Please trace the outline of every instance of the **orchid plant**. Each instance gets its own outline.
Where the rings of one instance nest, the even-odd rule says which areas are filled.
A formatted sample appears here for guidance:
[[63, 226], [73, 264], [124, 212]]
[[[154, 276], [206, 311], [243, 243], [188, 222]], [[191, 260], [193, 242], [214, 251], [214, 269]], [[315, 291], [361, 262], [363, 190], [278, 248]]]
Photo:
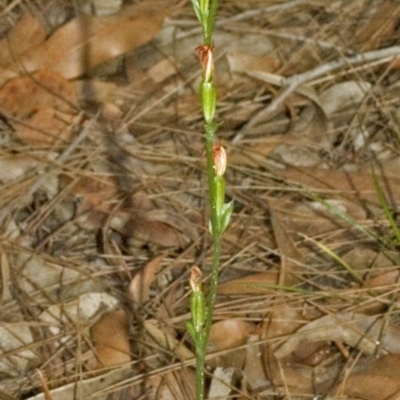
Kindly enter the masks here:
[[202, 68], [202, 79], [200, 85], [200, 99], [203, 116], [205, 123], [204, 127], [206, 143], [208, 190], [209, 194], [210, 212], [209, 230], [213, 238], [213, 254], [210, 286], [207, 298], [204, 294], [202, 287], [203, 272], [196, 266], [191, 269], [190, 283], [192, 291], [190, 303], [191, 321], [187, 322], [187, 328], [193, 339], [196, 351], [196, 400], [204, 400], [204, 374], [206, 350], [213, 318], [218, 279], [222, 235], [228, 225], [233, 209], [233, 200], [225, 204], [225, 182], [224, 175], [227, 163], [226, 149], [215, 141], [215, 136], [218, 125], [214, 121], [217, 99], [217, 94], [214, 82], [214, 58], [213, 53], [214, 47], [212, 39], [218, 0], [191, 0], [196, 15], [202, 27], [204, 43], [196, 48]]

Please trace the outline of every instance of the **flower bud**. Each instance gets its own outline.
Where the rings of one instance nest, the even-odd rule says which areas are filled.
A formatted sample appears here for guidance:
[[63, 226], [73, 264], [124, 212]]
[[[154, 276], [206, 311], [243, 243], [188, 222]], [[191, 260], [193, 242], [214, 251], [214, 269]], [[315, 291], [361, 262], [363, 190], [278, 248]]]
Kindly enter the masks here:
[[196, 266], [193, 266], [191, 269], [191, 273], [189, 282], [192, 290], [194, 292], [200, 292], [201, 290], [202, 281], [203, 275], [202, 271]]
[[220, 144], [214, 144], [213, 149], [214, 168], [216, 176], [222, 177], [224, 174], [226, 169], [227, 161], [227, 156], [225, 148]]
[[205, 299], [204, 294], [201, 290], [202, 278], [203, 275], [201, 271], [198, 267], [195, 266], [191, 268], [190, 285], [193, 291], [190, 298], [190, 307], [192, 319], [192, 323], [194, 339], [200, 333], [204, 325], [206, 312], [205, 311]]
[[212, 81], [213, 80], [214, 68], [213, 50], [214, 46], [200, 45], [202, 46], [198, 46], [195, 50], [197, 51], [202, 67], [202, 71], [203, 81], [208, 83]]

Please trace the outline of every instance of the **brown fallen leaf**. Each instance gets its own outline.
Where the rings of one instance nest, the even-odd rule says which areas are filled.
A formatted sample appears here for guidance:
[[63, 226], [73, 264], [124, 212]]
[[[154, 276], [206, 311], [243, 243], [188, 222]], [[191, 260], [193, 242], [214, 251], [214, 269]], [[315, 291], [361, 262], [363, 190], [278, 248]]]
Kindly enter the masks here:
[[159, 271], [161, 267], [161, 262], [164, 256], [159, 256], [149, 261], [139, 272], [137, 272], [131, 281], [129, 288], [129, 292], [130, 296], [136, 304], [141, 305], [149, 300], [150, 285], [151, 286], [154, 280], [156, 275]]
[[[275, 291], [276, 289], [274, 286], [278, 285], [279, 275], [279, 271], [268, 271], [260, 273], [253, 274], [240, 278], [218, 284], [218, 289], [217, 287], [218, 294], [264, 294], [271, 290]], [[272, 288], [270, 287], [272, 284]]]
[[148, 77], [151, 78], [154, 83], [160, 83], [166, 80], [172, 76], [177, 72], [177, 68], [175, 63], [169, 58], [165, 58], [154, 65], [148, 69], [147, 74]]
[[349, 265], [351, 265], [354, 270], [358, 271], [364, 275], [366, 270], [369, 270], [365, 277], [366, 279], [371, 277], [371, 273], [377, 272], [381, 273], [383, 268], [386, 268], [394, 265], [391, 259], [391, 255], [390, 253], [386, 255], [385, 252], [379, 252], [369, 247], [361, 246], [357, 246], [345, 252], [341, 256], [342, 260]]
[[154, 322], [146, 320], [143, 323], [144, 328], [150, 337], [152, 341], [151, 346], [154, 346], [154, 341], [163, 350], [159, 353], [161, 354], [165, 351], [171, 352], [182, 361], [194, 358], [194, 354], [180, 341], [177, 339], [163, 327], [159, 327], [159, 324]]
[[246, 74], [251, 70], [254, 70], [266, 72], [270, 72], [271, 73], [279, 69], [281, 63], [279, 59], [268, 54], [263, 56], [252, 54], [232, 50], [228, 51], [226, 55], [229, 67], [231, 72]]
[[25, 118], [41, 108], [53, 108], [65, 112], [72, 112], [78, 101], [78, 94], [74, 84], [70, 83], [60, 75], [54, 72], [46, 70], [40, 70], [30, 75], [26, 75], [9, 80], [0, 90], [0, 112], [18, 118]]
[[351, 397], [361, 398], [367, 400], [396, 400], [400, 398], [400, 356], [397, 354], [388, 354], [376, 359], [363, 359], [357, 364], [352, 372], [339, 384], [331, 391], [332, 394], [339, 393]]
[[148, 42], [158, 33], [166, 16], [172, 11], [171, 1], [146, 1], [126, 7], [116, 15], [105, 17], [96, 17], [88, 15], [83, 15], [76, 18], [64, 25], [56, 31], [43, 43], [24, 54], [19, 61], [27, 72], [31, 72], [40, 69], [49, 69], [57, 72], [69, 79], [75, 78], [86, 73], [95, 66], [112, 59]]
[[215, 368], [212, 374], [212, 378], [210, 384], [210, 388], [208, 394], [209, 399], [217, 398], [222, 399], [227, 399], [232, 397], [233, 391], [232, 389], [235, 385], [238, 380], [239, 376], [238, 371], [234, 366], [228, 367], [223, 367], [219, 366]]
[[292, 334], [294, 332], [309, 321], [305, 316], [305, 311], [303, 307], [295, 308], [286, 304], [281, 304], [274, 307], [272, 311], [268, 314], [268, 318], [262, 323], [260, 329], [262, 337], [268, 339], [282, 337]]
[[129, 327], [127, 315], [125, 311], [121, 309], [112, 312], [103, 317], [103, 318], [92, 326], [91, 331], [91, 337], [95, 347], [95, 351], [97, 358], [97, 364], [95, 368], [100, 368], [109, 367], [130, 362], [131, 359], [130, 354], [129, 331]]
[[[247, 384], [249, 384], [252, 389], [255, 390], [259, 388], [263, 388], [267, 385], [270, 384], [270, 380], [266, 377], [266, 369], [260, 356], [261, 351], [261, 347], [259, 341], [260, 340], [259, 335], [251, 335], [245, 348], [245, 363], [243, 369], [243, 373]], [[248, 399], [247, 395], [245, 399]]]
[[284, 135], [276, 135], [278, 136], [264, 138], [258, 141], [253, 144], [235, 144], [229, 151], [229, 164], [237, 166], [246, 166], [254, 168], [266, 164], [267, 159], [270, 154], [275, 148], [288, 140]]
[[248, 337], [255, 329], [254, 325], [246, 321], [241, 320], [237, 319], [227, 319], [214, 323], [211, 327], [209, 342], [209, 351], [218, 351], [233, 348], [238, 346], [244, 343]]
[[153, 243], [165, 247], [181, 247], [193, 237], [189, 224], [182, 215], [180, 218], [176, 215], [165, 210], [151, 210], [140, 213], [142, 214], [136, 213], [125, 226], [124, 233], [129, 240], [130, 245], [135, 245], [135, 242], [144, 243]]
[[263, 353], [263, 362], [267, 377], [280, 392], [288, 392], [295, 394], [312, 394], [314, 387], [312, 378], [311, 370], [303, 365], [302, 366], [288, 365], [282, 365], [276, 357], [269, 346], [265, 346], [265, 349]]
[[79, 199], [78, 204], [76, 208], [77, 222], [82, 228], [91, 230], [102, 227], [107, 217], [113, 210], [117, 201], [118, 187], [116, 177], [106, 176], [87, 176], [76, 178], [65, 175], [60, 175], [60, 186], [62, 189], [68, 187], [72, 195]]
[[393, 285], [399, 283], [400, 273], [397, 266], [396, 270], [395, 270], [378, 275], [372, 278], [367, 280], [365, 283], [365, 287], [374, 288], [380, 288], [379, 292], [387, 291], [388, 287], [388, 286]]
[[370, 316], [362, 314], [349, 312], [347, 313], [338, 313], [335, 315], [328, 315], [315, 319], [299, 329], [275, 352], [275, 356], [279, 359], [289, 355], [304, 343], [331, 341], [342, 342], [367, 354], [374, 354], [378, 348], [384, 354], [388, 352], [396, 353], [400, 352], [400, 328], [393, 324], [387, 323], [378, 316]]
[[399, 271], [397, 266], [395, 270], [377, 275], [365, 281], [363, 287], [370, 289], [375, 298], [360, 304], [357, 304], [353, 309], [354, 312], [367, 314], [370, 315], [376, 315], [385, 311], [388, 307], [388, 305], [396, 301], [393, 297], [394, 293], [397, 293], [399, 281]]
[[332, 85], [323, 91], [319, 96], [321, 109], [322, 108], [327, 116], [329, 116], [341, 110], [360, 105], [372, 87], [372, 86], [369, 82], [361, 80], [349, 80], [341, 82]]
[[246, 343], [249, 338], [255, 330], [255, 326], [249, 322], [238, 319], [226, 319], [213, 324], [211, 328], [208, 349], [209, 352], [216, 352], [224, 350], [232, 349], [232, 351], [224, 352], [213, 357], [207, 362], [207, 365], [212, 368], [220, 367], [225, 368], [236, 368], [240, 371], [243, 367], [246, 356], [246, 347], [236, 348]]
[[25, 143], [31, 145], [53, 144], [59, 141], [64, 142], [69, 142], [74, 135], [74, 130], [70, 128], [74, 121], [75, 115], [63, 113], [52, 108], [44, 108], [39, 110], [21, 123], [16, 121], [13, 124], [15, 131], [15, 135]]
[[0, 64], [4, 66], [8, 65], [19, 56], [31, 48], [41, 43], [45, 40], [46, 34], [44, 27], [39, 20], [29, 13], [25, 13], [5, 38], [0, 41]]

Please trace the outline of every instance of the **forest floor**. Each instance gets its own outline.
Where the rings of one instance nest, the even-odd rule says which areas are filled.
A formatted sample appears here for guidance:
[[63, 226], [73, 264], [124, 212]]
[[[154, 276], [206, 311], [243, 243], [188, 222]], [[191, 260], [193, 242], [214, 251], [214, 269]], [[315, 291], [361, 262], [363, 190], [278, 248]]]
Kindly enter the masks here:
[[[201, 44], [201, 34], [190, 2], [150, 1], [124, 2], [120, 1], [0, 0], [0, 400], [138, 399], [187, 400], [195, 398], [193, 344], [184, 326], [189, 317], [189, 268], [195, 264], [204, 271], [206, 289], [211, 256], [207, 203], [204, 136], [199, 100], [200, 66], [194, 49]], [[339, 399], [400, 400], [400, 230], [398, 226], [400, 200], [400, 2], [393, 0], [220, 0], [215, 36], [215, 77], [218, 89], [217, 138], [228, 151], [227, 196], [234, 201], [234, 212], [223, 242], [219, 289], [207, 360], [207, 399]]]

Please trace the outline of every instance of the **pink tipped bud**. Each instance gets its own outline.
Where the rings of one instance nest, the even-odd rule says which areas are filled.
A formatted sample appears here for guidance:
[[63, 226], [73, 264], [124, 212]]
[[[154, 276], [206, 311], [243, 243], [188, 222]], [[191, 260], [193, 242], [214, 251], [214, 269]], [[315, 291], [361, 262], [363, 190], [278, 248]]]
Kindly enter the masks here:
[[216, 176], [221, 177], [224, 175], [226, 169], [227, 161], [227, 156], [225, 148], [220, 144], [214, 144], [213, 148], [213, 152], [214, 166]]
[[214, 46], [200, 45], [202, 46], [198, 46], [195, 50], [197, 51], [202, 67], [203, 81], [208, 83], [212, 81], [214, 72], [214, 68], [213, 51]]
[[191, 267], [191, 274], [189, 282], [193, 293], [196, 293], [201, 292], [202, 281], [203, 275], [202, 271], [196, 266]]

